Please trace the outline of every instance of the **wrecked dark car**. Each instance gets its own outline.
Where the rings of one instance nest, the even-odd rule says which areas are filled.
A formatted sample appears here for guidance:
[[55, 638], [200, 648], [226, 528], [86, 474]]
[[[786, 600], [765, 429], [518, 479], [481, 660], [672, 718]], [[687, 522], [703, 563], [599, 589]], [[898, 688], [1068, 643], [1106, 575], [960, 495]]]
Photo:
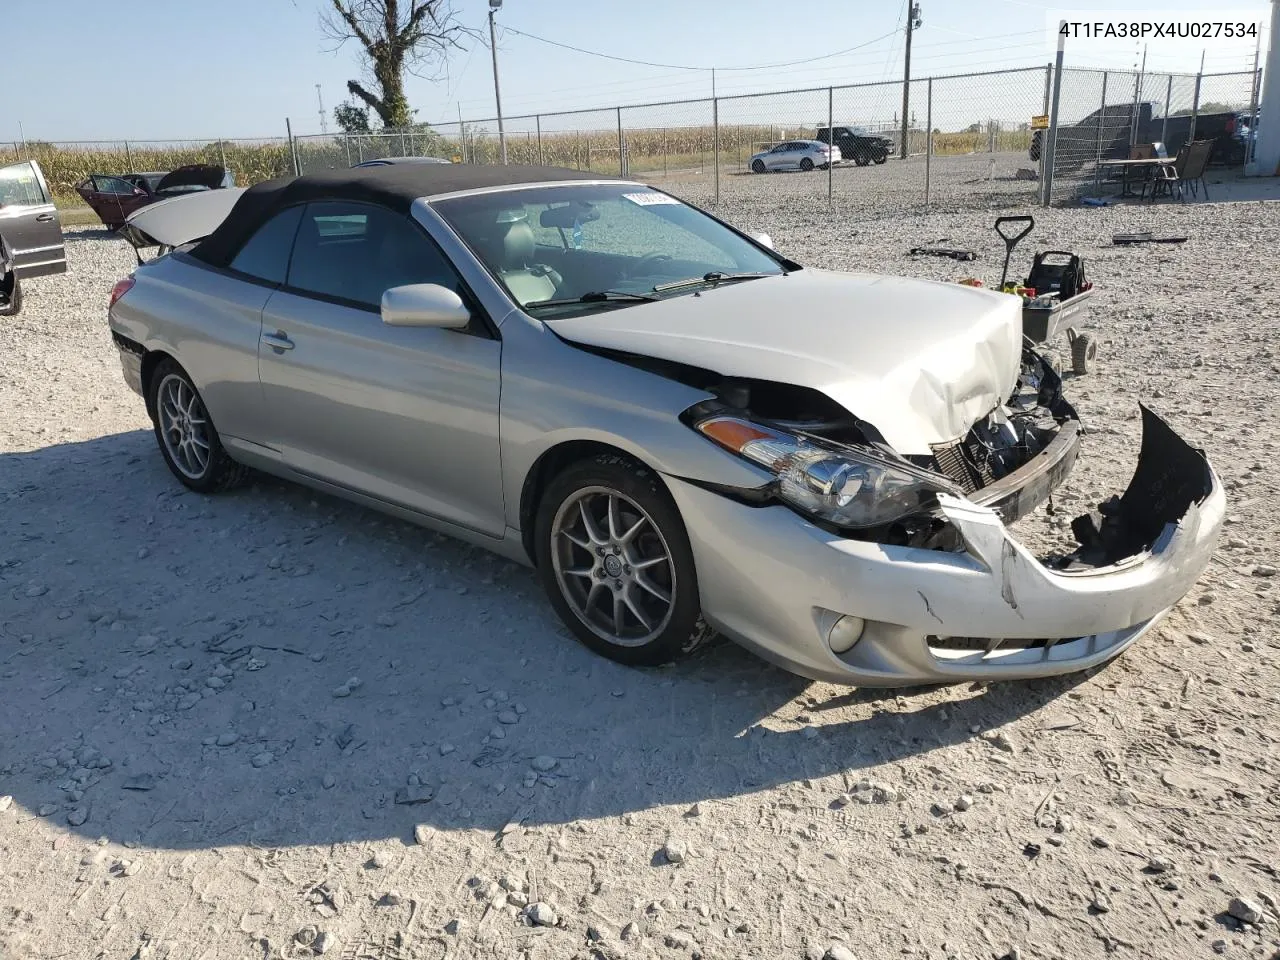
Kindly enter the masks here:
[[953, 284], [806, 268], [708, 214], [648, 185], [556, 168], [407, 165], [281, 179], [249, 188], [217, 223], [181, 199], [130, 218], [136, 230], [173, 249], [116, 284], [108, 316], [126, 380], [145, 398], [162, 456], [179, 481], [198, 492], [227, 489], [256, 467], [446, 532], [536, 567], [554, 609], [583, 644], [624, 664], [671, 661], [718, 631], [801, 675], [849, 684], [876, 685], [1034, 677], [1085, 669], [1114, 657], [1154, 626], [1200, 577], [1218, 540], [1226, 502], [1208, 460], [1145, 407], [1143, 444], [1129, 489], [1074, 522], [1075, 541], [1049, 556], [1034, 555], [1008, 528], [1047, 498], [1078, 461], [1083, 431], [1056, 372], [1024, 342], [1019, 298]]
[[234, 173], [223, 166], [207, 164], [191, 164], [169, 171], [130, 173], [115, 175], [93, 174], [76, 184], [75, 190], [109, 230], [119, 229], [131, 213], [140, 208], [166, 198], [192, 192], [234, 187]]

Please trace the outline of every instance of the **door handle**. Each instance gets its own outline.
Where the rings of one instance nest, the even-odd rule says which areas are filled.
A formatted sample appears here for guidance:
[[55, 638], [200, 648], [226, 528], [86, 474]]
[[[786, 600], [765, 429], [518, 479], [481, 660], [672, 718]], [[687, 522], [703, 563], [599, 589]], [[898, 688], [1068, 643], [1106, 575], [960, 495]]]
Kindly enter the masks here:
[[284, 331], [278, 331], [273, 334], [262, 334], [261, 341], [277, 351], [282, 351], [294, 349], [295, 344], [288, 337]]
[[39, 215], [35, 218], [37, 222], [49, 222], [54, 220], [54, 214], [45, 213]]

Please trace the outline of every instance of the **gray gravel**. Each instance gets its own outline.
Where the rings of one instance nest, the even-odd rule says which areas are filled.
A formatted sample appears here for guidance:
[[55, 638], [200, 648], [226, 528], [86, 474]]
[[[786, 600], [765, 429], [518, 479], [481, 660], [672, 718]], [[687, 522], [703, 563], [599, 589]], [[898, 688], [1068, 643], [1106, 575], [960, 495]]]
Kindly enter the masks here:
[[[1229, 488], [1231, 521], [1212, 569], [1165, 623], [1118, 661], [1093, 675], [1022, 684], [861, 693], [793, 678], [726, 644], [674, 669], [634, 672], [592, 656], [565, 636], [528, 571], [444, 538], [268, 478], [226, 497], [187, 494], [162, 467], [140, 400], [124, 386], [104, 321], [108, 290], [134, 263], [127, 247], [95, 230], [69, 232], [70, 275], [29, 285], [25, 313], [0, 325], [0, 634], [0, 756], [0, 885], [0, 956], [258, 956], [305, 948], [343, 956], [574, 957], [593, 929], [599, 955], [796, 958], [846, 945], [855, 957], [1134, 957], [1269, 956], [1278, 945], [1273, 922], [1221, 920], [1233, 897], [1255, 908], [1276, 894], [1277, 592], [1276, 514], [1277, 264], [1280, 206], [1244, 205], [1034, 211], [1038, 228], [1026, 248], [1073, 247], [1085, 255], [1099, 292], [1090, 329], [1102, 339], [1098, 372], [1067, 384], [1093, 433], [1053, 517], [1040, 510], [1021, 530], [1037, 546], [1061, 542], [1063, 520], [1124, 486], [1134, 464], [1141, 397], [1208, 452]], [[799, 175], [737, 179], [722, 213], [808, 264], [955, 279], [968, 274], [996, 280], [1003, 251], [986, 209], [864, 220], [856, 197], [829, 215]], [[483, 877], [520, 877], [530, 905], [554, 904], [555, 926], [532, 929], [505, 889]], [[977, 263], [906, 259], [906, 248], [945, 237], [981, 251]], [[1149, 228], [1191, 237], [1182, 247], [1111, 248], [1110, 234]], [[670, 841], [698, 851], [674, 868], [658, 851]], [[967, 796], [975, 800], [963, 814], [929, 815]], [[429, 801], [395, 803], [406, 782]], [[342, 889], [342, 909], [311, 893]], [[533, 757], [557, 759], [548, 773], [529, 769]]]

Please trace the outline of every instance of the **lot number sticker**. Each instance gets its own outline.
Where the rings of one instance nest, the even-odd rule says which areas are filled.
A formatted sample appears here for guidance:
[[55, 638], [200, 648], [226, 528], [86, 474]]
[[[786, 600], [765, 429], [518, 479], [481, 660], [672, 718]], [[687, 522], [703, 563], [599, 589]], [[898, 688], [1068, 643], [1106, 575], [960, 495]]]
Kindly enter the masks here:
[[624, 198], [638, 205], [648, 205], [679, 204], [680, 201], [668, 195], [655, 192], [638, 193], [624, 194]]

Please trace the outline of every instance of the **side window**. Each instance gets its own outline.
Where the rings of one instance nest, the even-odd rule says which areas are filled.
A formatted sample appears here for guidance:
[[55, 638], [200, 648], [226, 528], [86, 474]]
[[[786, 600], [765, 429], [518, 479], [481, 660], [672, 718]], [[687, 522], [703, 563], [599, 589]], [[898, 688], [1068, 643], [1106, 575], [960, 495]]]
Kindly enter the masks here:
[[294, 239], [303, 210], [303, 206], [295, 206], [277, 214], [263, 225], [241, 248], [229, 265], [232, 270], [276, 284], [284, 283]]
[[23, 162], [0, 168], [0, 206], [15, 205], [40, 205], [48, 202], [41, 188], [33, 166], [30, 162]]
[[132, 195], [134, 189], [133, 185], [121, 178], [109, 176], [99, 176], [94, 178], [96, 192], [112, 195]]
[[288, 272], [288, 285], [299, 292], [339, 298], [377, 311], [384, 291], [392, 287], [417, 283], [437, 283], [463, 295], [463, 288], [455, 271], [435, 245], [407, 215], [372, 205], [342, 202], [319, 202], [306, 205]]

